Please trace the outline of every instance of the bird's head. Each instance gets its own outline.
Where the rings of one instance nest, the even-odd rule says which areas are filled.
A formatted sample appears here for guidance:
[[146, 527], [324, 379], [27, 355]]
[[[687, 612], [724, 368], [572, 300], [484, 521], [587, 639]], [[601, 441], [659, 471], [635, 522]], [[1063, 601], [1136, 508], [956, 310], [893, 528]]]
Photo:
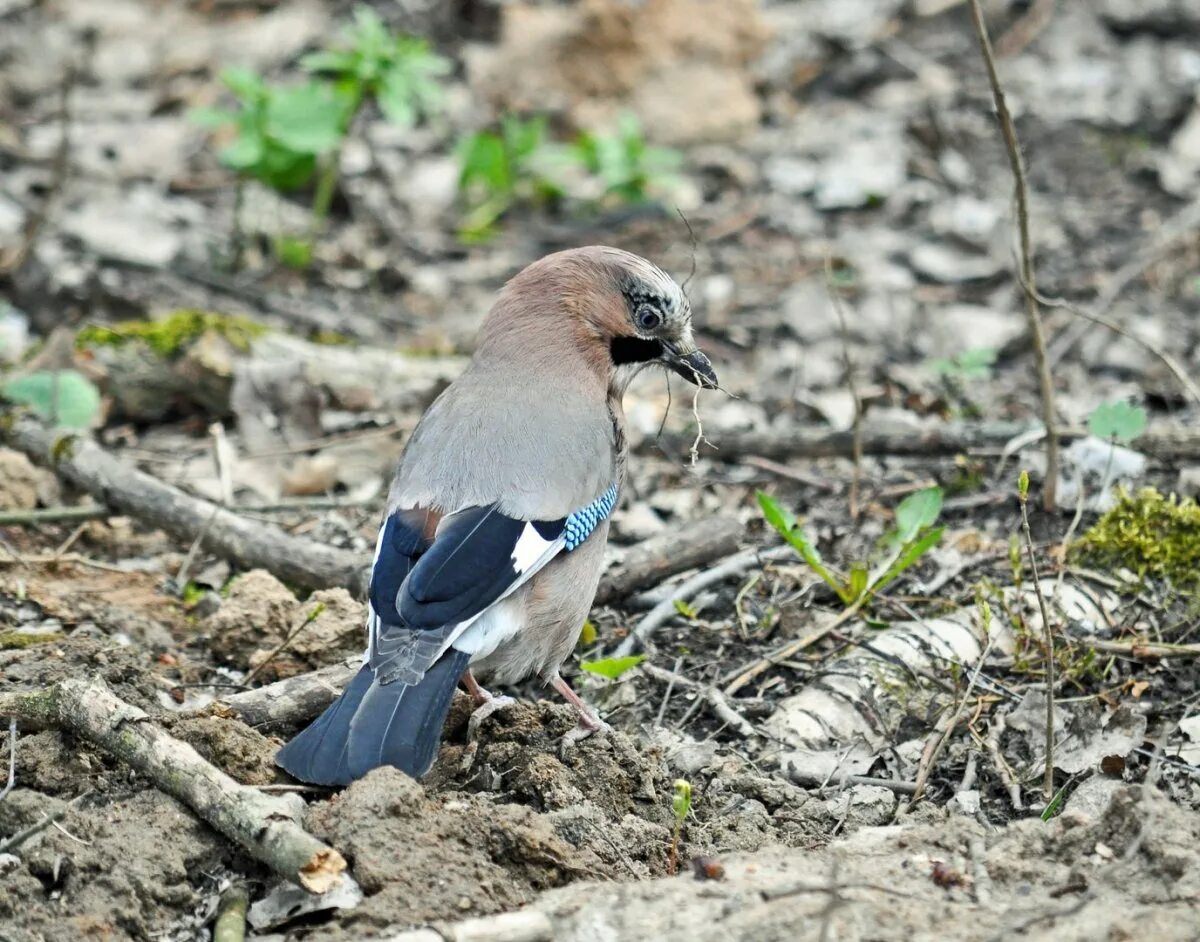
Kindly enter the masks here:
[[483, 331], [485, 342], [489, 334], [552, 330], [560, 341], [578, 347], [594, 370], [608, 381], [609, 386], [622, 391], [634, 375], [647, 365], [662, 364], [698, 387], [717, 388], [717, 377], [709, 359], [697, 347], [693, 339], [690, 303], [678, 284], [657, 266], [634, 254], [605, 246], [591, 246], [551, 254], [525, 268], [507, 284]]

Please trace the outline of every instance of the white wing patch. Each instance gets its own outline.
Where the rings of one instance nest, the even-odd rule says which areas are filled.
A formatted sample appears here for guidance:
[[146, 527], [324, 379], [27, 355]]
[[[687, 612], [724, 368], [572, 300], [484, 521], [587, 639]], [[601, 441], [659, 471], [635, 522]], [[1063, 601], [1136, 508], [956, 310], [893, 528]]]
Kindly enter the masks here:
[[543, 538], [532, 524], [527, 524], [524, 528], [512, 551], [512, 558], [516, 572], [522, 574], [535, 567], [550, 548], [562, 545], [561, 541], [550, 541]]

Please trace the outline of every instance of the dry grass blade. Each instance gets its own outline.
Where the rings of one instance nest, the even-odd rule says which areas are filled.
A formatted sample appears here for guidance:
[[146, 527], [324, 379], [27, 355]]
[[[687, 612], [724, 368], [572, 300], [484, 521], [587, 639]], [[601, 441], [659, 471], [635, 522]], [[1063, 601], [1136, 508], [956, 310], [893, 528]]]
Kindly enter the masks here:
[[1019, 277], [1023, 290], [1028, 328], [1036, 359], [1044, 425], [1047, 431], [1046, 442], [1047, 463], [1043, 494], [1044, 507], [1049, 511], [1056, 506], [1059, 461], [1058, 448], [1058, 433], [1053, 382], [1050, 372], [1043, 326], [1038, 305], [1030, 228], [1028, 187], [1016, 129], [1000, 82], [988, 32], [979, 0], [969, 0], [974, 27], [985, 64], [995, 106], [1013, 177], [1020, 254]]

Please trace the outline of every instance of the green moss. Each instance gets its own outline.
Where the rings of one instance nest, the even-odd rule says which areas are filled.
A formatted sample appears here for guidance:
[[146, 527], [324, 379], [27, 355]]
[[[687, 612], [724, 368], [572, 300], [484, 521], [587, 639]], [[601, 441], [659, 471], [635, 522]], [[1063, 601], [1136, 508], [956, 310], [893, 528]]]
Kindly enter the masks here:
[[64, 635], [60, 633], [38, 633], [34, 634], [13, 632], [2, 632], [0, 636], [0, 650], [18, 649], [57, 642], [63, 639]]
[[54, 443], [51, 449], [51, 462], [56, 465], [65, 460], [73, 459], [78, 436], [69, 434], [58, 438]]
[[1117, 502], [1071, 549], [1072, 558], [1090, 566], [1112, 570], [1127, 569], [1142, 578], [1148, 577], [1166, 579], [1179, 591], [1200, 589], [1200, 506], [1192, 499], [1179, 500], [1175, 495], [1164, 496], [1154, 489], [1144, 489], [1133, 495], [1121, 491]]
[[146, 321], [124, 321], [111, 326], [89, 325], [81, 329], [76, 338], [76, 346], [82, 349], [104, 346], [122, 346], [132, 342], [141, 342], [158, 355], [165, 357], [173, 356], [185, 349], [207, 332], [214, 331], [239, 350], [247, 350], [252, 340], [266, 333], [265, 327], [246, 318], [192, 309], [182, 309], [156, 320]]

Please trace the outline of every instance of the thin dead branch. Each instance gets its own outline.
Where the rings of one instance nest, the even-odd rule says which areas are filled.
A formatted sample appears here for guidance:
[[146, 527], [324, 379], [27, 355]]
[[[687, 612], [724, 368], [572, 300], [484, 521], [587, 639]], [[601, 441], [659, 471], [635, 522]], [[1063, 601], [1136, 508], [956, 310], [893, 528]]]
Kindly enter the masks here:
[[606, 572], [597, 591], [596, 604], [603, 604], [619, 600], [636, 591], [656, 585], [673, 575], [707, 565], [734, 552], [744, 531], [742, 524], [733, 516], [717, 516], [692, 521], [631, 547], [619, 563]]
[[673, 671], [668, 670], [649, 663], [643, 663], [640, 668], [649, 676], [669, 685], [695, 691], [699, 697], [709, 704], [714, 715], [744, 738], [752, 738], [758, 734], [753, 725], [743, 716], [733, 708], [723, 693], [713, 686], [699, 682]]
[[1052, 625], [1042, 588], [1036, 560], [1035, 547], [1029, 522], [1027, 502], [1027, 476], [1022, 471], [1022, 481], [1019, 492], [1022, 523], [1032, 580], [1043, 624], [1043, 641], [1044, 645], [1046, 694], [1045, 767], [1043, 789], [1045, 799], [1048, 803], [1053, 798], [1054, 700], [1055, 668]]
[[271, 728], [297, 726], [307, 722], [319, 714], [339, 695], [357, 672], [362, 662], [360, 657], [348, 658], [342, 663], [284, 679], [262, 687], [221, 698], [217, 703], [203, 709], [220, 713], [224, 707], [230, 710], [248, 725], [257, 728]]
[[863, 402], [858, 388], [855, 369], [850, 350], [847, 322], [842, 296], [834, 278], [831, 257], [827, 254], [825, 260], [826, 289], [837, 317], [847, 384], [853, 400], [854, 408], [852, 427], [852, 450], [853, 470], [848, 497], [848, 510], [852, 521], [859, 518], [859, 492], [861, 483], [863, 451]]
[[203, 499], [191, 496], [133, 467], [84, 436], [58, 433], [30, 418], [16, 418], [1, 436], [10, 444], [108, 506], [159, 527], [181, 539], [194, 540], [203, 532], [202, 547], [244, 568], [265, 568], [286, 583], [312, 589], [342, 586], [360, 596], [365, 593], [366, 557], [292, 536], [275, 527], [246, 519]]
[[[1027, 423], [1001, 422], [974, 423], [948, 422], [929, 427], [900, 430], [893, 428], [873, 428], [869, 421], [864, 423], [862, 446], [864, 455], [930, 457], [977, 453], [997, 454], [1016, 438], [1033, 433], [1032, 442], [1043, 436], [1045, 430]], [[742, 461], [745, 454], [777, 460], [800, 458], [853, 457], [854, 441], [852, 431], [834, 430], [824, 426], [802, 427], [791, 426], [772, 430], [722, 433], [720, 450], [713, 457], [730, 461]], [[1130, 446], [1166, 461], [1200, 459], [1200, 429], [1155, 425], [1133, 441]], [[1055, 429], [1059, 439], [1063, 441], [1087, 437], [1088, 430], [1080, 425]]]
[[1043, 494], [1044, 506], [1047, 512], [1055, 508], [1059, 464], [1057, 423], [1053, 380], [1051, 376], [1042, 321], [1038, 305], [1029, 216], [1029, 193], [1022, 157], [1014, 123], [1000, 82], [988, 32], [979, 0], [969, 0], [975, 30], [988, 75], [994, 103], [1013, 177], [1020, 256], [1020, 281], [1023, 288], [1027, 321], [1036, 361], [1042, 406], [1043, 423], [1046, 429], [1046, 471]]
[[746, 571], [761, 561], [791, 558], [795, 553], [794, 549], [785, 546], [763, 551], [755, 548], [745, 550], [730, 557], [712, 568], [704, 570], [670, 590], [669, 595], [648, 612], [616, 649], [615, 657], [628, 657], [639, 647], [644, 647], [657, 629], [679, 612], [675, 603], [688, 601], [703, 589]]
[[241, 784], [203, 759], [192, 746], [173, 738], [150, 721], [147, 713], [117, 698], [101, 680], [68, 679], [38, 691], [0, 694], [0, 716], [16, 717], [23, 724], [64, 729], [93, 744], [132, 767], [160, 789], [192, 808], [201, 818], [281, 876], [314, 893], [324, 893], [346, 877], [346, 862], [339, 853], [307, 833], [297, 822], [297, 804]]

